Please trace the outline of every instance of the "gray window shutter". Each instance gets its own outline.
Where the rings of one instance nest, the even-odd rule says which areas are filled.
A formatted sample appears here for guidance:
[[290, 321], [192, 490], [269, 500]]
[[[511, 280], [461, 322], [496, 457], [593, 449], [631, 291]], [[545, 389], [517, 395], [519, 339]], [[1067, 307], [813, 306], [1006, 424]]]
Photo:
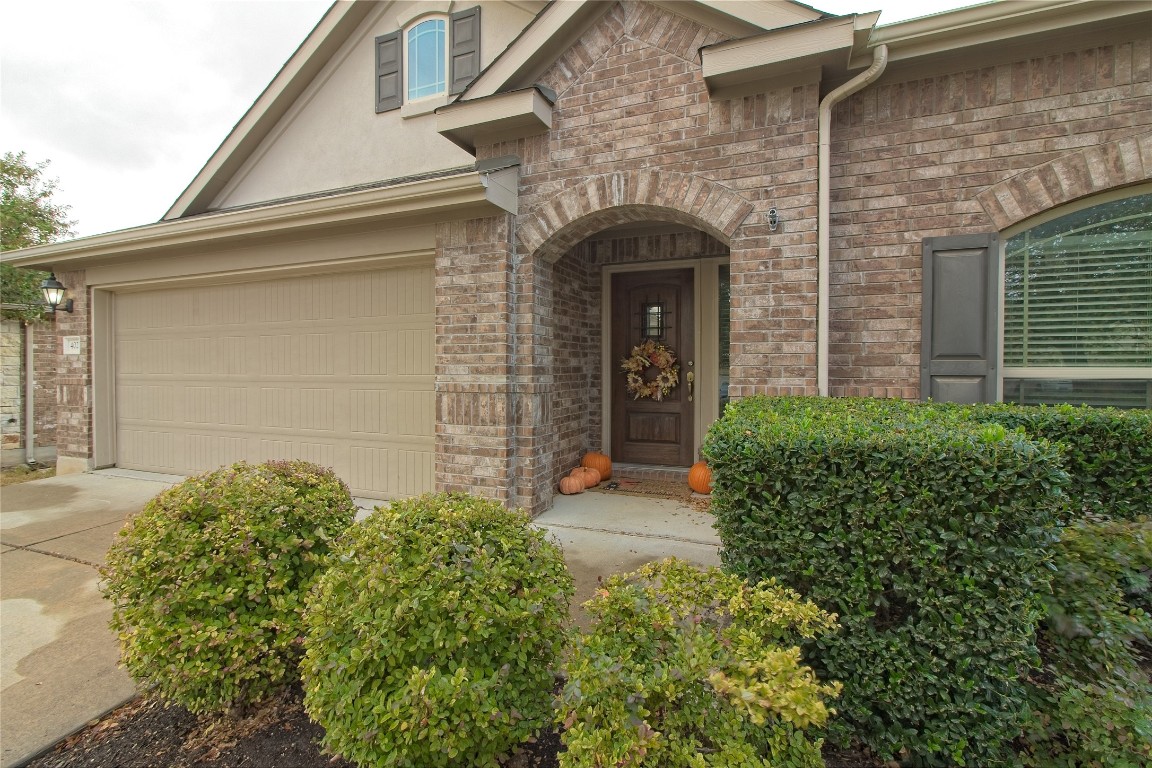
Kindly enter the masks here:
[[480, 72], [480, 7], [478, 6], [451, 14], [450, 27], [450, 94], [460, 94]]
[[402, 49], [400, 31], [375, 37], [376, 75], [376, 113], [398, 109], [402, 103]]
[[942, 401], [964, 403], [995, 402], [997, 389], [999, 280], [999, 239], [996, 233], [927, 238], [923, 242], [922, 339], [921, 356], [921, 398]]

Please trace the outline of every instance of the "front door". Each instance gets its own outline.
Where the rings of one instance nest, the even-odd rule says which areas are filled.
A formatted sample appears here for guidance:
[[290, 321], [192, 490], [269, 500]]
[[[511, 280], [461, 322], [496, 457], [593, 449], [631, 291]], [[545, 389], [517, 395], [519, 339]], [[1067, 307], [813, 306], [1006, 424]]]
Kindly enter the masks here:
[[[694, 405], [697, 374], [694, 363], [694, 315], [693, 298], [694, 270], [684, 269], [621, 273], [613, 274], [611, 287], [612, 325], [611, 353], [612, 457], [619, 462], [656, 465], [685, 466], [692, 464], [694, 456]], [[657, 378], [663, 370], [652, 364], [638, 373], [643, 384], [629, 392], [627, 373], [621, 370], [621, 363], [648, 340], [672, 353], [675, 358], [677, 384], [659, 388]], [[663, 371], [667, 380], [673, 366], [665, 365]]]

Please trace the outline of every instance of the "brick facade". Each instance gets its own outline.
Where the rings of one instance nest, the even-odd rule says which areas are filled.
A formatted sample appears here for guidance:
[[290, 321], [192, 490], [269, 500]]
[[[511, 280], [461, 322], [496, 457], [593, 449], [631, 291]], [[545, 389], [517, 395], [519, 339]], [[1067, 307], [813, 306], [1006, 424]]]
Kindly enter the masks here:
[[[59, 312], [56, 323], [57, 347], [57, 400], [59, 404], [59, 414], [56, 433], [58, 471], [82, 471], [91, 467], [93, 452], [92, 353], [89, 291], [78, 287], [85, 286], [85, 273], [81, 271], [56, 271], [56, 278], [69, 289], [66, 296], [74, 300], [74, 313]], [[81, 354], [63, 354], [62, 345], [64, 337], [78, 337], [81, 341]]]
[[921, 330], [921, 242], [926, 237], [998, 231], [1062, 204], [1152, 178], [1152, 89], [1148, 30], [1131, 29], [1127, 41], [924, 78], [890, 76], [842, 103], [834, 112], [832, 154], [832, 242], [830, 394], [919, 398]]
[[[536, 80], [557, 92], [548, 133], [476, 147], [478, 160], [514, 155], [520, 159], [519, 214], [436, 224], [436, 486], [482, 494], [538, 513], [550, 505], [558, 477], [588, 449], [602, 448], [603, 269], [606, 265], [729, 256], [731, 285], [729, 396], [817, 393], [817, 128], [819, 99], [835, 84], [809, 83], [736, 98], [712, 98], [703, 81], [699, 50], [727, 36], [662, 7], [626, 0], [610, 7]], [[928, 237], [1000, 231], [1064, 204], [1152, 179], [1152, 41], [1146, 29], [1097, 30], [1091, 39], [1053, 38], [1047, 54], [1014, 56], [1011, 44], [996, 50], [996, 61], [958, 55], [894, 63], [880, 80], [839, 104], [833, 113], [831, 187], [830, 394], [919, 398], [922, 240]], [[82, 355], [60, 356], [57, 386], [62, 407], [57, 438], [61, 458], [90, 462], [92, 454], [91, 351], [87, 296], [75, 291], [76, 312], [60, 317], [58, 335], [86, 338]], [[604, 230], [628, 224], [680, 227], [673, 233], [628, 236]], [[68, 286], [83, 286], [83, 272], [57, 273]], [[767, 224], [771, 208], [779, 211], [779, 227]]]

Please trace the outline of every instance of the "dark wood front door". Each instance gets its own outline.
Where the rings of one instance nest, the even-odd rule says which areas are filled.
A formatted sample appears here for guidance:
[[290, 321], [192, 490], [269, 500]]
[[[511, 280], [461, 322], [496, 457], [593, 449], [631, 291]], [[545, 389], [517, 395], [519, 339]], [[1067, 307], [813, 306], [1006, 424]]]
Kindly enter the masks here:
[[[612, 341], [611, 345], [612, 457], [619, 462], [658, 465], [689, 466], [694, 458], [693, 436], [695, 380], [694, 349], [693, 269], [616, 273], [612, 279]], [[626, 374], [621, 371], [621, 361], [630, 356], [632, 349], [649, 338], [664, 346], [675, 355], [679, 373], [679, 383], [659, 399], [651, 397], [636, 398], [628, 392]], [[650, 382], [660, 371], [651, 366], [642, 376]]]

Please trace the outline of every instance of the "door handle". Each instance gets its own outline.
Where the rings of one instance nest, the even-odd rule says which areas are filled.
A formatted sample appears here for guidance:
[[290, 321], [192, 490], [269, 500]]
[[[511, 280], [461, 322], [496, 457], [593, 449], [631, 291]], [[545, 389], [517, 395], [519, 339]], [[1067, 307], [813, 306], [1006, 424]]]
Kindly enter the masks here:
[[695, 376], [693, 371], [688, 371], [685, 376], [688, 390], [688, 401], [692, 403], [693, 399], [694, 382]]

